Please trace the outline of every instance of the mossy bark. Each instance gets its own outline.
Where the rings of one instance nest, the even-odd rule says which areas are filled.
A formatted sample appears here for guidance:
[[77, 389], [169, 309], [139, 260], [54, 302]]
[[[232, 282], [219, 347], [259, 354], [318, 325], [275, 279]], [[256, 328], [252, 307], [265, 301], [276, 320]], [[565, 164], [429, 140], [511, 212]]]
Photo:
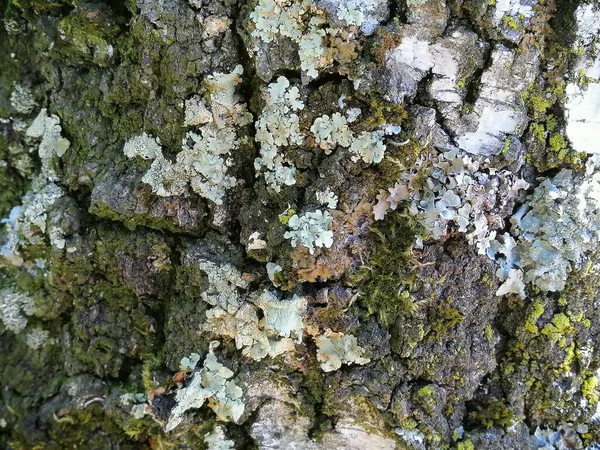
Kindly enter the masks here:
[[[438, 131], [450, 126], [428, 90], [433, 74], [426, 75], [401, 105], [390, 101], [384, 80], [387, 54], [401, 43], [402, 27], [428, 16], [432, 29], [469, 29], [482, 41], [482, 67], [471, 61], [457, 87], [465, 101], [457, 115], [467, 114], [479, 93], [482, 73], [490, 66], [490, 47], [503, 44], [516, 54], [526, 53], [525, 45], [538, 46], [541, 62], [522, 98], [528, 124], [518, 137], [524, 150], [518, 155], [510, 138], [499, 164], [531, 180], [560, 168], [582, 169], [587, 155], [573, 151], [564, 132], [564, 75], [572, 72], [576, 0], [534, 2], [542, 24], [533, 24], [516, 43], [503, 36], [484, 11], [495, 6], [486, 0], [429, 1], [419, 5], [399, 0], [384, 2], [388, 16], [374, 35], [360, 37], [360, 66], [372, 75], [365, 89], [353, 82], [358, 65], [334, 63], [317, 79], [303, 84], [294, 47], [283, 39], [265, 61], [252, 58], [249, 13], [258, 2], [159, 0], [0, 0], [0, 193], [0, 217], [7, 217], [28, 190], [41, 165], [33, 144], [22, 132], [43, 106], [60, 117], [63, 135], [72, 143], [58, 165], [58, 182], [67, 194], [47, 212], [47, 225], [59, 225], [67, 242], [63, 249], [52, 246], [47, 236], [26, 251], [30, 266], [0, 265], [0, 286], [28, 292], [37, 307], [24, 332], [16, 335], [0, 326], [0, 447], [17, 449], [204, 448], [204, 437], [216, 424], [215, 414], [207, 407], [197, 410], [173, 433], [162, 431], [172, 405], [179, 359], [194, 352], [204, 356], [212, 339], [222, 340], [219, 355], [245, 390], [248, 413], [239, 424], [227, 423], [226, 434], [239, 448], [268, 448], [269, 438], [281, 445], [356, 447], [339, 440], [348, 418], [364, 432], [398, 448], [527, 448], [536, 426], [587, 425], [578, 435], [583, 446], [599, 440], [600, 427], [592, 418], [598, 401], [598, 279], [591, 268], [598, 255], [590, 256], [590, 266], [572, 271], [566, 289], [558, 295], [532, 291], [528, 300], [497, 297], [496, 266], [456, 232], [415, 251], [414, 240], [422, 225], [401, 207], [380, 223], [373, 220], [372, 207], [380, 190], [392, 187], [399, 174], [438, 144], [420, 136], [422, 106], [435, 110]], [[193, 192], [181, 197], [159, 198], [140, 179], [151, 164], [124, 156], [124, 141], [144, 131], [160, 138], [165, 155], [172, 160], [181, 146], [185, 100], [203, 91], [203, 79], [215, 72], [229, 73], [238, 63], [245, 68], [240, 92], [256, 120], [264, 104], [265, 73], [292, 78], [307, 102], [299, 121], [306, 129], [319, 116], [336, 112], [342, 99], [362, 109], [356, 132], [375, 129], [385, 123], [402, 124], [403, 132], [388, 144], [386, 158], [378, 167], [352, 162], [342, 148], [328, 156], [311, 141], [289, 151], [289, 160], [298, 170], [297, 184], [273, 193], [251, 164], [259, 150], [251, 126], [241, 141], [236, 169], [238, 182], [222, 209]], [[209, 306], [200, 299], [208, 287], [207, 275], [192, 263], [198, 257], [234, 265], [246, 276], [250, 292], [271, 286], [264, 263], [276, 260], [285, 275], [276, 279], [279, 290], [300, 293], [310, 299], [304, 323], [314, 329], [354, 334], [372, 362], [326, 374], [320, 369], [314, 342], [307, 336], [293, 354], [256, 362], [243, 357], [232, 340], [200, 332]], [[285, 211], [314, 207], [314, 193], [329, 186], [339, 193], [341, 205], [334, 214], [335, 246], [314, 256], [304, 249], [293, 249], [285, 238]], [[15, 85], [25, 86], [34, 94], [37, 110], [21, 115], [10, 101]], [[148, 414], [136, 419], [120, 397], [128, 392], [149, 394]], [[49, 340], [37, 350], [27, 344], [26, 334], [35, 327], [49, 331]], [[247, 240], [256, 231], [268, 244], [250, 251]], [[219, 19], [228, 25], [216, 33], [207, 27]], [[32, 160], [23, 170], [23, 154]]]

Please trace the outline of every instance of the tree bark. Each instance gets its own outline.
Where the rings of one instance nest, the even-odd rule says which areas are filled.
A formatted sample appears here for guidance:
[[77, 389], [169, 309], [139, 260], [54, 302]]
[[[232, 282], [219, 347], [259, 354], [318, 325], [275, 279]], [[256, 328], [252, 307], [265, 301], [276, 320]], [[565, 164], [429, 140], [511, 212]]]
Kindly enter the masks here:
[[0, 235], [0, 448], [414, 449], [600, 448], [598, 401], [598, 242], [600, 238], [600, 160], [600, 7], [597, 1], [555, 0], [0, 0], [0, 217], [5, 217]]

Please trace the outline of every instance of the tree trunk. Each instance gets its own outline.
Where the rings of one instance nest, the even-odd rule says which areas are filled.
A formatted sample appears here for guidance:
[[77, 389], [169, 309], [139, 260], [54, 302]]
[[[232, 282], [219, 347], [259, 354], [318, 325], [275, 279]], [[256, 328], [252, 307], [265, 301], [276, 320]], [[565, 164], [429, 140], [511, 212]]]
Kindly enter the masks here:
[[600, 187], [600, 3], [577, 0], [0, 0], [0, 215], [5, 218], [0, 233], [0, 447], [19, 449], [115, 448], [300, 449], [599, 449], [598, 382]]

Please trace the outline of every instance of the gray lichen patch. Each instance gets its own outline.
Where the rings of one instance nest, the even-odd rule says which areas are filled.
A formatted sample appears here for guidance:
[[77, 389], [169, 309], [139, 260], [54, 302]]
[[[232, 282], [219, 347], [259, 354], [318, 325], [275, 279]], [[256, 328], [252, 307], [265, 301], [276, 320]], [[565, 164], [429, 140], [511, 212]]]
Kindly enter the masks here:
[[381, 2], [356, 2], [340, 5], [335, 2], [314, 2], [310, 0], [259, 0], [254, 9], [250, 12], [247, 24], [248, 34], [248, 51], [255, 58], [258, 76], [268, 82], [276, 70], [290, 67], [290, 63], [298, 66], [302, 72], [305, 83], [318, 77], [320, 70], [332, 68], [336, 63], [344, 67], [357, 57], [359, 27], [367, 34], [372, 34], [378, 24], [387, 13], [386, 5]]
[[323, 371], [328, 372], [337, 370], [344, 364], [356, 364], [363, 365], [371, 361], [365, 357], [365, 350], [357, 344], [356, 337], [351, 335], [343, 335], [333, 332], [329, 332], [314, 338], [318, 349], [317, 358], [321, 363], [320, 367]]
[[213, 409], [219, 419], [225, 421], [230, 420], [237, 421], [244, 412], [244, 404], [242, 398], [242, 390], [234, 382], [229, 380], [234, 374], [231, 370], [219, 363], [213, 352], [219, 342], [212, 342], [208, 354], [204, 360], [202, 369], [194, 373], [188, 385], [175, 393], [176, 406], [171, 410], [169, 420], [165, 427], [165, 431], [171, 431], [184, 420], [184, 415], [188, 410], [201, 408], [206, 400], [210, 400], [209, 406]]
[[600, 223], [597, 213], [599, 209], [600, 175], [594, 163], [598, 157], [589, 159], [586, 176], [575, 177], [571, 171], [564, 169], [554, 177], [544, 179], [536, 188], [528, 200], [510, 219], [513, 226], [511, 230], [512, 235], [505, 234], [491, 244], [490, 254], [499, 259], [501, 266], [497, 273], [498, 277], [505, 282], [498, 291], [498, 295], [513, 293], [525, 297], [525, 283], [530, 282], [543, 291], [560, 291], [564, 289], [569, 272], [584, 265], [588, 254], [594, 250], [600, 236]]
[[207, 80], [210, 109], [200, 100], [196, 99], [187, 103], [185, 125], [200, 125], [200, 134], [192, 131], [188, 132], [183, 142], [182, 149], [177, 155], [176, 163], [172, 163], [163, 156], [159, 141], [152, 138], [145, 133], [135, 136], [125, 143], [124, 152], [130, 159], [138, 155], [144, 159], [153, 159], [152, 165], [141, 180], [150, 185], [154, 193], [162, 197], [178, 196], [184, 194], [189, 183], [193, 191], [221, 206], [227, 190], [235, 186], [237, 180], [228, 174], [228, 168], [231, 164], [231, 152], [237, 150], [238, 144], [236, 128], [248, 124], [251, 116], [235, 91], [241, 80], [240, 76], [244, 71], [240, 64], [230, 74], [216, 73]]
[[33, 111], [33, 110], [37, 104], [35, 100], [31, 91], [27, 87], [19, 85], [15, 85], [13, 92], [11, 94], [10, 99], [11, 105], [17, 113], [22, 114], [28, 114]]
[[10, 288], [5, 288], [0, 291], [0, 319], [5, 329], [19, 334], [27, 325], [27, 320], [26, 316], [32, 315], [35, 311], [35, 307], [33, 298], [24, 292], [19, 292]]

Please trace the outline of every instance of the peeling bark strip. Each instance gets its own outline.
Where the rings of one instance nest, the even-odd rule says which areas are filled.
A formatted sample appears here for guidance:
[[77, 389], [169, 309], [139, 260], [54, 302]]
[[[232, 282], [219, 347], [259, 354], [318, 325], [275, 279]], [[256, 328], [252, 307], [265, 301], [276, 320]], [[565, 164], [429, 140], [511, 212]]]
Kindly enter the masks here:
[[18, 449], [358, 449], [600, 449], [599, 367], [600, 117], [600, 6], [597, 1], [567, 0], [11, 0], [0, 2], [0, 349], [0, 447]]

